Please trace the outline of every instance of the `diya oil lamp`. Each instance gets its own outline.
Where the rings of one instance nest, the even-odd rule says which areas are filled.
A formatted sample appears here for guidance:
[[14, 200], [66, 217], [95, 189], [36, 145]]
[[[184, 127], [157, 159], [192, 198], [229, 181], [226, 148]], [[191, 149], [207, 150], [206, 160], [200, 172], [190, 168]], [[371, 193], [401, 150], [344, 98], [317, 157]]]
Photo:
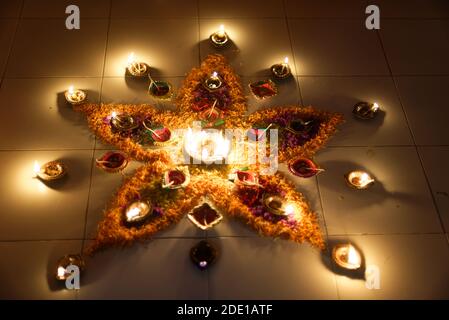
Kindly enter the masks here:
[[87, 94], [83, 91], [78, 89], [74, 89], [74, 86], [70, 86], [67, 91], [65, 91], [64, 95], [67, 102], [73, 105], [77, 105], [81, 104], [86, 100]]
[[148, 90], [149, 90], [149, 94], [153, 97], [162, 100], [168, 100], [172, 98], [173, 94], [172, 87], [170, 83], [169, 82], [161, 81], [154, 81], [154, 80], [150, 78], [150, 84]]
[[127, 70], [130, 74], [136, 77], [141, 77], [147, 74], [148, 70], [148, 66], [147, 64], [142, 62], [138, 62], [135, 57], [134, 52], [132, 52], [128, 57]]
[[376, 103], [360, 102], [354, 106], [353, 113], [356, 117], [363, 120], [367, 120], [372, 119], [376, 116], [380, 109], [378, 104]]
[[214, 132], [205, 131], [197, 129], [193, 130], [189, 127], [184, 139], [184, 149], [187, 153], [190, 156], [199, 163], [203, 162], [208, 164], [226, 159], [230, 152], [231, 142], [223, 136], [223, 132], [216, 130], [210, 130]]
[[359, 190], [366, 189], [372, 185], [375, 181], [376, 180], [371, 177], [371, 175], [366, 172], [362, 171], [352, 171], [345, 175], [345, 179], [349, 186]]
[[219, 30], [218, 30], [212, 34], [211, 33], [210, 39], [215, 46], [218, 47], [222, 47], [226, 45], [228, 43], [229, 39], [229, 38], [226, 32], [225, 31], [224, 25], [220, 25]]
[[204, 123], [203, 127], [210, 127], [219, 126], [223, 124], [224, 124], [224, 114], [222, 111], [215, 107], [217, 103], [218, 100], [215, 100], [211, 108], [209, 109], [204, 110], [199, 113], [199, 119], [203, 121]]
[[355, 247], [350, 244], [340, 244], [333, 247], [332, 253], [332, 257], [336, 264], [341, 267], [345, 269], [352, 270], [356, 270], [360, 268], [362, 264], [362, 260], [361, 255]]
[[81, 255], [79, 254], [68, 254], [70, 255], [66, 255], [60, 259], [57, 263], [56, 275], [55, 275], [57, 280], [65, 280], [72, 274], [67, 269], [69, 265], [74, 265], [78, 267], [80, 271], [84, 271], [85, 267], [85, 262]]
[[171, 136], [171, 130], [166, 127], [160, 124], [152, 124], [149, 119], [145, 119], [142, 123], [143, 127], [151, 133], [151, 138], [154, 142], [155, 145], [160, 145], [162, 146], [170, 142]]
[[129, 205], [126, 209], [124, 219], [125, 217], [125, 224], [128, 226], [137, 226], [145, 222], [146, 219], [151, 215], [153, 211], [153, 207], [151, 203], [147, 201], [136, 201]]
[[279, 79], [283, 79], [288, 77], [291, 76], [291, 69], [288, 62], [289, 62], [288, 56], [287, 58], [286, 56], [283, 63], [274, 64], [270, 69], [272, 73], [274, 76], [275, 77]]
[[234, 182], [236, 185], [249, 186], [259, 186], [259, 182], [257, 173], [253, 171], [243, 171], [237, 170], [234, 176]]
[[113, 129], [117, 131], [122, 132], [130, 131], [139, 127], [139, 123], [130, 115], [122, 114], [117, 114], [116, 112], [112, 112], [110, 123]]
[[34, 172], [36, 176], [40, 179], [44, 181], [51, 181], [60, 179], [66, 175], [67, 171], [67, 169], [65, 165], [60, 161], [52, 161], [40, 166], [37, 161], [35, 161], [34, 166]]
[[177, 167], [177, 168], [166, 171], [163, 176], [162, 187], [162, 188], [167, 189], [177, 189], [182, 188], [188, 185], [190, 181], [190, 176], [189, 171], [187, 167]]
[[128, 164], [128, 160], [125, 154], [118, 152], [108, 152], [101, 156], [100, 158], [96, 159], [96, 165], [101, 169], [107, 172], [112, 173], [118, 172], [124, 170]]
[[265, 207], [269, 212], [275, 215], [280, 216], [288, 216], [293, 214], [295, 210], [293, 205], [291, 204], [286, 203], [281, 197], [277, 196], [276, 195], [264, 194], [262, 200]]
[[201, 229], [204, 230], [210, 229], [222, 221], [223, 216], [213, 205], [208, 202], [205, 202], [193, 208], [191, 212], [187, 215], [189, 220], [196, 226]]
[[320, 169], [313, 161], [307, 158], [299, 157], [289, 162], [288, 167], [289, 171], [293, 174], [299, 177], [304, 178], [309, 178], [314, 176], [320, 172], [324, 171], [324, 169]]
[[309, 120], [298, 119], [294, 119], [289, 122], [287, 127], [286, 128], [287, 130], [296, 135], [300, 135], [309, 133], [312, 129], [315, 122], [313, 119]]
[[278, 90], [276, 85], [272, 80], [268, 79], [267, 80], [263, 80], [254, 82], [249, 84], [250, 89], [252, 93], [257, 99], [262, 100], [272, 97], [278, 94]]
[[192, 261], [199, 269], [204, 270], [212, 264], [217, 259], [218, 251], [212, 244], [205, 240], [202, 240], [196, 245], [192, 248], [190, 252], [190, 256]]
[[222, 86], [223, 82], [221, 78], [215, 70], [208, 78], [207, 77], [203, 83], [203, 84], [206, 89], [210, 91], [214, 91], [218, 89]]

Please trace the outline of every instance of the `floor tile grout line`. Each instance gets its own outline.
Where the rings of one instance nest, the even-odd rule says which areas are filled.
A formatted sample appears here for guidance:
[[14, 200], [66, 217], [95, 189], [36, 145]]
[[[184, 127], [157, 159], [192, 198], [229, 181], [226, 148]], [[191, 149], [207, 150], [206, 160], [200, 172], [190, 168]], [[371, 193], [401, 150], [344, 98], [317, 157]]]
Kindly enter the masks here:
[[10, 44], [5, 65], [4, 68], [0, 81], [0, 89], [3, 85], [3, 83], [6, 78], [8, 67], [16, 39], [17, 35], [21, 22], [21, 17], [24, 5], [24, 0], [22, 0], [21, 5], [19, 12], [19, 16], [16, 20], [15, 18], [16, 24], [13, 34]]
[[[329, 234], [328, 237], [330, 238], [341, 237], [367, 237], [392, 236], [396, 237], [399, 236], [441, 236], [445, 237], [449, 234], [445, 232], [422, 232], [400, 233], [356, 233], [334, 234]], [[4, 240], [0, 240], [0, 243], [15, 243], [38, 242], [74, 241], [94, 240], [94, 238], [87, 237], [85, 238], [67, 238], [59, 239], [61, 238], [49, 239], [28, 239]], [[169, 236], [165, 237], [154, 237], [147, 242], [158, 240], [203, 240], [206, 238], [203, 236], [184, 236], [186, 237], [178, 236], [174, 236], [172, 237]], [[243, 236], [233, 235], [209, 235], [206, 239], [262, 239], [256, 234], [253, 236], [249, 236], [241, 235]], [[271, 241], [276, 241], [278, 240], [272, 239]], [[270, 240], [269, 238], [262, 238], [265, 239]], [[287, 239], [285, 243], [289, 242]]]
[[[325, 216], [325, 212], [323, 204], [321, 189], [319, 185], [319, 176], [315, 176], [315, 180], [317, 188], [318, 194], [318, 195], [320, 202], [321, 209], [324, 226], [326, 234], [326, 243], [329, 244], [329, 234], [326, 220]], [[340, 301], [341, 298], [338, 286], [338, 282], [336, 276], [337, 275], [336, 270], [334, 264], [331, 264], [331, 265], [334, 281], [337, 297]], [[329, 246], [326, 246], [326, 251], [328, 256], [331, 257], [331, 252]]]
[[446, 232], [445, 228], [443, 218], [438, 207], [436, 199], [432, 189], [428, 175], [425, 169], [424, 163], [418, 147], [416, 143], [416, 138], [412, 129], [409, 117], [408, 117], [398, 83], [392, 71], [392, 67], [388, 58], [384, 44], [379, 30], [376, 31], [384, 56], [395, 88], [396, 93], [404, 115], [412, 140], [414, 145], [415, 151], [421, 166], [422, 172], [424, 176], [427, 186], [429, 192], [437, 215], [443, 232]]
[[[93, 176], [96, 148], [97, 143], [97, 139], [95, 136], [94, 143], [94, 148], [92, 152], [91, 164], [90, 177], [88, 191], [84, 222], [83, 238], [82, 242], [81, 253], [83, 253], [87, 236], [87, 224], [89, 208], [93, 181]], [[109, 16], [106, 36], [105, 47], [104, 51], [102, 75], [100, 87], [99, 97], [99, 101], [102, 101], [103, 88], [104, 80], [104, 76], [106, 64], [107, 51], [108, 49], [109, 36], [111, 24], [112, 0], [109, 0]]]
[[296, 73], [292, 75], [294, 77], [298, 94], [299, 94], [300, 105], [304, 105], [303, 100], [301, 89], [299, 84], [299, 80], [295, 74], [298, 73], [298, 69], [297, 68], [295, 52], [293, 46], [292, 34], [290, 29], [289, 20], [288, 20], [286, 7], [285, 0], [282, 0], [282, 4], [283, 8], [285, 25], [286, 25], [289, 42], [292, 58], [295, 72], [293, 73]]

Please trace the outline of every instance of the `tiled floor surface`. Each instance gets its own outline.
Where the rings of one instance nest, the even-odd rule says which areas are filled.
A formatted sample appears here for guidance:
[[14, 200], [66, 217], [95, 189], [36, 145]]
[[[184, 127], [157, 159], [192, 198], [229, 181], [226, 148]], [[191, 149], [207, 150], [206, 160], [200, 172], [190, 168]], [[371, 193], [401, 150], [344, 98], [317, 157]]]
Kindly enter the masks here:
[[[104, 0], [6, 0], [0, 2], [0, 174], [0, 298], [75, 299], [109, 298], [268, 299], [418, 299], [449, 298], [449, 125], [449, 2], [445, 0], [314, 1], [310, 0], [221, 0], [219, 7], [214, 1]], [[62, 289], [52, 277], [55, 261], [63, 254], [80, 251], [94, 235], [96, 225], [113, 193], [121, 185], [122, 177], [101, 172], [93, 164], [93, 159], [107, 149], [88, 131], [85, 120], [64, 103], [62, 93], [71, 83], [88, 91], [90, 100], [104, 102], [155, 103], [146, 93], [144, 84], [124, 79], [124, 62], [131, 51], [155, 68], [154, 76], [171, 81], [178, 89], [187, 72], [209, 53], [217, 52], [206, 39], [223, 22], [234, 44], [222, 51], [245, 83], [268, 76], [267, 67], [286, 56], [290, 57], [295, 77], [281, 86], [280, 95], [273, 99], [261, 102], [248, 97], [250, 111], [270, 106], [301, 104], [344, 113], [347, 119], [327, 148], [319, 152], [315, 160], [327, 171], [308, 181], [292, 177], [299, 191], [304, 193], [317, 213], [329, 244], [350, 240], [362, 250], [367, 263], [380, 267], [380, 290], [368, 290], [363, 280], [351, 278], [339, 273], [332, 265], [327, 251], [320, 253], [309, 246], [262, 238], [238, 222], [227, 219], [207, 234], [197, 229], [185, 219], [174, 227], [157, 235], [155, 241], [123, 250], [109, 250], [91, 259], [78, 292]], [[33, 163], [62, 158], [70, 168], [69, 178], [55, 189], [47, 187], [32, 177]], [[221, 255], [216, 265], [203, 273], [189, 262], [188, 251], [198, 240], [208, 236], [220, 249]], [[342, 175], [355, 168], [366, 168], [379, 182], [367, 192], [357, 192], [346, 187]], [[351, 116], [352, 105], [361, 100], [378, 102], [385, 113], [374, 121], [361, 123]], [[365, 9], [368, 3], [379, 4], [381, 11], [381, 30], [372, 32], [365, 28]], [[77, 3], [81, 10], [81, 30], [65, 29], [65, 6]], [[140, 164], [134, 163], [125, 173], [129, 174]], [[163, 103], [160, 107], [173, 108], [172, 104]]]

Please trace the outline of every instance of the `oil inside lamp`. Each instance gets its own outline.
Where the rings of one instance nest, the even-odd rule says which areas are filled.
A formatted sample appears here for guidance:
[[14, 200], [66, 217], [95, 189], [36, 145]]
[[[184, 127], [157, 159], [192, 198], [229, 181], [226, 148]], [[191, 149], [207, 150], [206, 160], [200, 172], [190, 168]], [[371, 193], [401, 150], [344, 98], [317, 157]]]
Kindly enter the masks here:
[[210, 38], [212, 42], [215, 46], [220, 47], [224, 46], [229, 40], [229, 38], [226, 32], [225, 33], [224, 25], [220, 25], [219, 30], [213, 33], [210, 37]]
[[187, 186], [190, 181], [190, 176], [189, 171], [187, 167], [179, 167], [174, 169], [166, 171], [164, 174], [162, 184], [162, 188], [167, 189], [176, 189], [181, 188]]
[[126, 222], [126, 223], [130, 225], [132, 224], [133, 225], [138, 224], [144, 222], [147, 217], [152, 213], [152, 205], [148, 202], [141, 201], [137, 201], [130, 204], [126, 210], [125, 216]]
[[295, 213], [295, 207], [291, 204], [289, 203], [285, 203], [283, 199], [281, 197], [273, 195], [265, 194], [263, 197], [263, 203], [267, 210], [271, 213], [280, 216], [287, 216], [291, 215]]
[[363, 120], [367, 120], [372, 119], [376, 116], [380, 109], [378, 104], [376, 103], [360, 102], [354, 106], [353, 113], [356, 117]]
[[62, 162], [58, 161], [52, 161], [40, 166], [37, 161], [35, 161], [34, 166], [34, 170], [35, 176], [45, 181], [49, 181], [56, 180], [61, 178], [65, 175], [67, 171], [65, 166]]
[[121, 171], [125, 169], [128, 164], [128, 160], [125, 154], [118, 152], [108, 152], [101, 156], [100, 158], [96, 159], [96, 165], [101, 169], [107, 172], [113, 173]]
[[223, 217], [213, 205], [208, 203], [209, 202], [205, 202], [198, 206], [197, 206], [187, 215], [189, 220], [199, 228], [203, 230], [206, 230], [211, 228], [222, 221]]
[[287, 77], [291, 75], [291, 69], [289, 65], [289, 60], [286, 56], [283, 63], [274, 64], [271, 68], [271, 71], [273, 75], [277, 78], [282, 79]]
[[343, 268], [351, 270], [356, 270], [360, 268], [362, 263], [361, 255], [360, 254], [355, 247], [350, 244], [341, 244], [337, 245], [333, 248], [332, 255], [333, 259], [337, 265]]
[[141, 77], [147, 74], [148, 68], [147, 64], [146, 64], [142, 62], [137, 62], [134, 53], [132, 51], [128, 57], [127, 69], [130, 74], [137, 77]]
[[222, 80], [216, 71], [215, 71], [204, 81], [204, 85], [207, 90], [212, 91], [219, 89], [222, 85]]
[[288, 163], [288, 168], [291, 173], [302, 178], [309, 178], [314, 176], [320, 172], [325, 170], [324, 169], [320, 169], [313, 161], [307, 158], [299, 157], [301, 158], [298, 158], [294, 159]]
[[71, 274], [71, 273], [67, 271], [67, 267], [71, 265], [74, 265], [78, 267], [81, 272], [85, 269], [85, 264], [84, 260], [81, 255], [77, 254], [70, 254], [63, 257], [57, 262], [56, 277], [57, 280], [66, 280]]
[[222, 132], [213, 129], [214, 132], [210, 132], [189, 128], [184, 139], [184, 147], [186, 152], [194, 159], [200, 162], [202, 161], [207, 164], [224, 160], [229, 154], [231, 145], [230, 141], [223, 136]]
[[77, 89], [74, 89], [74, 86], [70, 86], [66, 92], [64, 94], [66, 101], [73, 105], [78, 105], [84, 102], [87, 96], [85, 92], [81, 90]]
[[357, 189], [365, 189], [371, 186], [375, 181], [367, 172], [361, 171], [352, 171], [345, 175], [345, 179], [349, 185], [350, 186]]
[[110, 123], [113, 129], [114, 129], [120, 132], [125, 131], [130, 131], [137, 128], [139, 125], [138, 123], [132, 116], [124, 114], [118, 114], [114, 111], [113, 113], [112, 111]]

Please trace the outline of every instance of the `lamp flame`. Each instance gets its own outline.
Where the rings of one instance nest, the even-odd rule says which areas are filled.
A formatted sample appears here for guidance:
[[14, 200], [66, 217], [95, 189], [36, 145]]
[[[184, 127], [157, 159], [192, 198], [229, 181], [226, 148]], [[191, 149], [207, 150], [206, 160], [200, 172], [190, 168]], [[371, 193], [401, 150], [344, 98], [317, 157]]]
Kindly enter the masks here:
[[376, 103], [374, 103], [372, 107], [372, 111], [376, 112], [379, 108], [379, 105]]
[[38, 162], [36, 161], [34, 162], [34, 166], [33, 170], [36, 176], [37, 176], [41, 169], [41, 168]]
[[135, 61], [136, 61], [134, 52], [131, 52], [128, 57], [127, 64], [128, 62], [128, 66], [129, 66], [135, 63]]
[[289, 58], [287, 57], [285, 57], [284, 62], [286, 64], [290, 63], [289, 62]]
[[70, 87], [69, 85], [68, 92], [68, 93], [72, 95], [74, 92], [74, 87], [72, 84]]
[[127, 211], [126, 216], [128, 221], [132, 221], [139, 217], [140, 215], [141, 210], [139, 208], [135, 207]]
[[225, 29], [223, 24], [219, 26], [219, 28], [218, 33], [217, 31], [218, 36], [223, 37], [225, 36]]

